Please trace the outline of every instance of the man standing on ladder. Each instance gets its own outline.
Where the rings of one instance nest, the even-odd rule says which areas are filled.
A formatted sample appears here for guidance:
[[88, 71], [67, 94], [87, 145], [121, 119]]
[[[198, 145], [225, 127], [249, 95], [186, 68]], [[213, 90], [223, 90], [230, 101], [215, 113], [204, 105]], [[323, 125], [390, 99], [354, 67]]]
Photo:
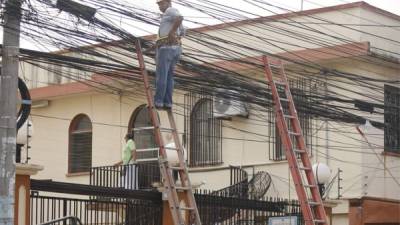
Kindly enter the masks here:
[[154, 98], [155, 106], [158, 109], [170, 110], [172, 106], [172, 97], [174, 86], [174, 70], [176, 65], [179, 60], [182, 51], [181, 44], [181, 38], [184, 34], [184, 30], [182, 24], [183, 18], [177, 9], [172, 7], [171, 0], [156, 0], [159, 8], [162, 13], [158, 36], [156, 43], [156, 90]]

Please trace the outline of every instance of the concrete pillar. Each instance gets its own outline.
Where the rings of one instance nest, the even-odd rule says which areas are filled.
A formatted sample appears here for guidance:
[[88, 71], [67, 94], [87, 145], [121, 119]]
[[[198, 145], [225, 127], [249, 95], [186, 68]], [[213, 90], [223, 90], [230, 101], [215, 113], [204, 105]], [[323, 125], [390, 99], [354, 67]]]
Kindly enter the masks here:
[[328, 224], [331, 225], [332, 225], [332, 208], [336, 207], [339, 203], [339, 201], [335, 200], [324, 200], [323, 202], [325, 211], [327, 216]]
[[14, 214], [15, 216], [14, 225], [30, 225], [30, 177], [36, 174], [44, 168], [38, 165], [26, 164], [22, 164], [16, 163], [16, 171], [15, 194], [15, 199]]

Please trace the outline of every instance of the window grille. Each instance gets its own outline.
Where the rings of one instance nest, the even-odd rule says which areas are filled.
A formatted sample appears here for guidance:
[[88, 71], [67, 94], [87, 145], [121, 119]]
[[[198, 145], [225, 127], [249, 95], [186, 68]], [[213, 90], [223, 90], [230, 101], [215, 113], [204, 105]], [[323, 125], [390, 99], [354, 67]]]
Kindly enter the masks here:
[[184, 137], [184, 144], [188, 150], [188, 163], [190, 167], [202, 166], [217, 165], [222, 163], [222, 121], [213, 117], [213, 98], [204, 94], [189, 93], [185, 95], [185, 109], [184, 114], [185, 118]]
[[69, 151], [68, 172], [71, 173], [85, 172], [89, 172], [92, 164], [92, 124], [88, 116], [80, 114], [73, 119], [70, 126], [69, 133]]
[[[134, 112], [131, 117], [129, 126], [129, 130], [134, 133], [134, 137], [135, 145], [137, 149], [141, 149], [156, 148], [157, 146], [154, 134], [154, 130], [150, 129], [135, 131], [132, 129], [143, 127], [153, 127], [149, 114], [148, 110], [147, 105], [140, 105]], [[154, 158], [158, 157], [157, 151], [152, 151], [148, 152], [136, 152], [137, 159]]]
[[384, 133], [384, 143], [385, 151], [390, 152], [400, 153], [400, 94], [400, 88], [388, 85], [384, 85], [384, 120], [385, 124]]

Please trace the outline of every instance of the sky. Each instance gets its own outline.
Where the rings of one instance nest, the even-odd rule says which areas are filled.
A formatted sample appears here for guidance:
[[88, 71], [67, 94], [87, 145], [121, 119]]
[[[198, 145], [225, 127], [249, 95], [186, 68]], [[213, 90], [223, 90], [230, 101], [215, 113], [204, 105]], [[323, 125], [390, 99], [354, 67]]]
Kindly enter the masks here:
[[[277, 5], [283, 8], [286, 8], [292, 11], [300, 11], [303, 2], [303, 8], [304, 10], [329, 6], [349, 3], [358, 1], [344, 0], [262, 0], [275, 5]], [[251, 11], [258, 15], [267, 16], [266, 12], [246, 3], [245, 0], [210, 0], [224, 5], [228, 5], [231, 7], [242, 9], [245, 11]], [[374, 6], [398, 15], [400, 15], [400, 0], [366, 0], [364, 1]], [[221, 23], [225, 21], [212, 21], [209, 15], [202, 14], [193, 10], [181, 8], [181, 12], [187, 19], [199, 21], [199, 22], [209, 24]], [[124, 2], [148, 9], [155, 12], [158, 12], [158, 7], [155, 0], [123, 0], [120, 2]], [[142, 30], [134, 31], [137, 36], [152, 34], [156, 32], [156, 27], [149, 28], [142, 24], [137, 26]], [[21, 40], [21, 47], [23, 48], [36, 49], [28, 40]], [[119, 18], [114, 19], [119, 22], [124, 21]], [[194, 27], [187, 22], [186, 27]], [[0, 43], [2, 43], [2, 30], [0, 30], [1, 39]], [[172, 0], [176, 2], [180, 0]], [[132, 21], [125, 21], [128, 23]]]
[[[382, 9], [389, 11], [398, 15], [400, 15], [400, 0], [363, 0], [369, 4]], [[353, 2], [357, 2], [358, 1], [343, 0], [305, 0], [303, 1], [304, 7], [304, 9], [308, 9], [329, 6], [333, 5], [344, 4]], [[293, 10], [297, 9], [298, 11], [301, 7], [301, 0], [271, 0], [277, 3], [284, 4], [293, 7]]]
[[[329, 6], [354, 2], [359, 2], [356, 0], [298, 0], [265, 0], [274, 4], [277, 4], [295, 11], [300, 9], [303, 1], [303, 9], [309, 9]], [[400, 0], [365, 0], [363, 1], [374, 6], [396, 14], [400, 16]], [[243, 0], [212, 0], [222, 4], [240, 8], [243, 7]], [[136, 2], [151, 8], [151, 7], [157, 11], [157, 7], [154, 3], [157, 1], [153, 0], [146, 0], [145, 2], [142, 0], [131, 0], [131, 2]]]

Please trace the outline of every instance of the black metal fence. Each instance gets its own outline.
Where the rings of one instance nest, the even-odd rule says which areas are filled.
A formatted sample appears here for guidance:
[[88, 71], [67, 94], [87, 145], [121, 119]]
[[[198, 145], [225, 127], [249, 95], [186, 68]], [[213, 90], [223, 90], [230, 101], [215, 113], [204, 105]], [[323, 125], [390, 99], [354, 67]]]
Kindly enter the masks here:
[[[125, 192], [114, 188], [102, 188], [86, 185], [46, 182], [33, 182], [31, 194], [30, 213], [30, 217], [31, 225], [37, 225], [68, 216], [77, 217], [84, 225], [115, 225], [124, 224], [147, 225], [162, 225], [162, 212], [161, 195], [157, 193], [125, 190]], [[65, 221], [59, 221], [52, 224], [61, 225], [65, 225], [70, 224]], [[124, 198], [121, 196], [130, 196]]]
[[[123, 225], [127, 224], [131, 225], [162, 225], [163, 214], [161, 195], [159, 192], [151, 191], [129, 190], [121, 188], [116, 188], [96, 187], [88, 185], [74, 184], [32, 180], [31, 185], [31, 205], [30, 220], [32, 225], [36, 225], [68, 216], [76, 217], [86, 225], [104, 225], [108, 224]], [[296, 217], [299, 225], [303, 225], [301, 210], [298, 202], [277, 198], [267, 198], [256, 200], [249, 199], [245, 196], [232, 196], [227, 192], [203, 191], [196, 192], [195, 196], [201, 219], [203, 225], [227, 225], [235, 224], [258, 225], [267, 225], [270, 218], [279, 217]], [[56, 223], [56, 225], [68, 225], [63, 220]]]
[[115, 188], [121, 188], [134, 190], [141, 189], [153, 189], [154, 184], [161, 181], [159, 165], [157, 161], [152, 162], [144, 162], [133, 164], [124, 165], [116, 166], [112, 166], [92, 167], [90, 173], [90, 185], [97, 186]]
[[199, 212], [203, 225], [212, 225], [216, 224], [223, 225], [239, 224], [254, 225], [268, 225], [269, 218], [280, 217], [297, 217], [297, 225], [303, 225], [304, 223], [302, 217], [300, 206], [297, 201], [278, 198], [266, 198], [258, 200], [251, 200], [247, 198], [229, 196], [228, 193], [218, 193], [217, 196], [215, 192], [209, 191], [199, 191], [196, 195], [196, 200], [199, 210]]

